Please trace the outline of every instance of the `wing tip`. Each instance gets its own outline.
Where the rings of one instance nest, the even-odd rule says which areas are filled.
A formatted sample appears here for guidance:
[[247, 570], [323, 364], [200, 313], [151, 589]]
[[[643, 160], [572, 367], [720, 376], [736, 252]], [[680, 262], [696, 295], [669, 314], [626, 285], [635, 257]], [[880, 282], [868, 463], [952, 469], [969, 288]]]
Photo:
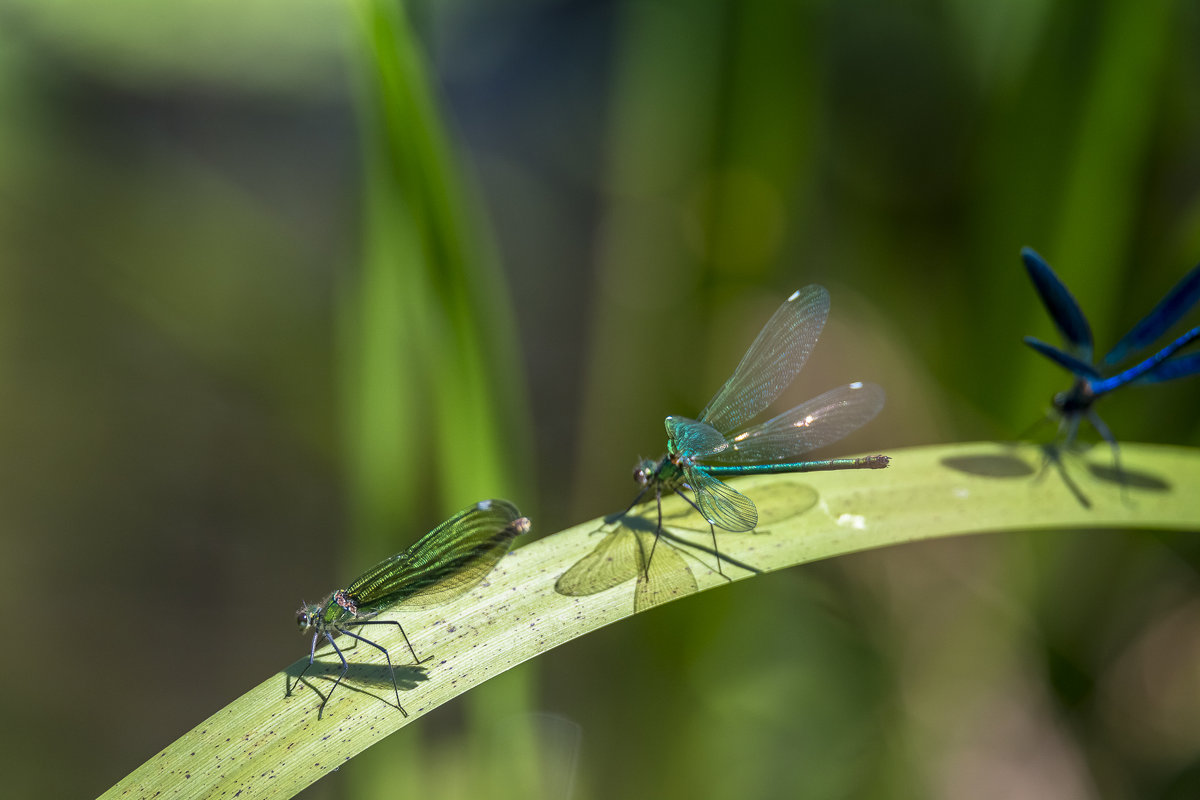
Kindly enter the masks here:
[[1039, 253], [1029, 246], [1025, 246], [1021, 248], [1020, 255], [1028, 270], [1045, 270], [1050, 268], [1046, 261]]

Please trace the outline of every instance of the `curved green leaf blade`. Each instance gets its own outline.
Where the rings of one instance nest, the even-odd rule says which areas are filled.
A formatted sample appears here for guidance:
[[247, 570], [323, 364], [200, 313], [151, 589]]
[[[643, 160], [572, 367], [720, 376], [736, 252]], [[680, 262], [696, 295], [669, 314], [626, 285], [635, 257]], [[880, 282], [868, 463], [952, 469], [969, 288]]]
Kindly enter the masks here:
[[[285, 679], [301, 670], [303, 659], [265, 681], [173, 743], [106, 793], [105, 797], [290, 797], [385, 736], [485, 680], [551, 648], [633, 613], [634, 579], [585, 597], [565, 597], [553, 589], [560, 575], [595, 550], [602, 520], [593, 520], [522, 547], [501, 561], [486, 583], [453, 602], [428, 611], [399, 615], [419, 652], [434, 654], [425, 671], [398, 667], [408, 719], [386, 702], [390, 687], [379, 653], [353, 652], [351, 672], [320, 721], [314, 688], [326, 690], [329, 682], [316, 678], [285, 697]], [[1104, 447], [1085, 458], [1071, 457], [1046, 465], [1039, 447], [972, 443], [893, 451], [893, 467], [868, 473], [844, 471], [758, 477], [734, 481], [759, 506], [762, 517], [758, 533], [717, 534], [722, 555], [766, 572], [847, 553], [911, 541], [969, 533], [1078, 527], [1200, 530], [1200, 450], [1131, 444], [1122, 445], [1122, 483]], [[673, 497], [664, 501], [664, 513], [679, 536], [705, 545], [708, 526], [689, 526], [682, 502]], [[690, 564], [699, 591], [726, 584], [706, 559]], [[401, 645], [397, 635], [378, 639], [388, 649]], [[756, 573], [726, 568], [733, 581]], [[328, 658], [326, 676], [336, 672]]]

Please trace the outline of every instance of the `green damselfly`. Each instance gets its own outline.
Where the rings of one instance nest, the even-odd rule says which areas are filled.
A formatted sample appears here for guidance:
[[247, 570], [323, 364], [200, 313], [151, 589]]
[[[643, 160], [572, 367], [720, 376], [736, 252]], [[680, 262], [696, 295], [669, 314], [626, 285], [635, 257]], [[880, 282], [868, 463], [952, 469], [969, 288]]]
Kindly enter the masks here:
[[385, 655], [400, 712], [408, 716], [401, 705], [392, 662], [387, 648], [350, 630], [365, 625], [396, 625], [415, 662], [422, 664], [400, 622], [374, 619], [382, 611], [426, 608], [439, 605], [463, 594], [481, 582], [511, 548], [514, 538], [530, 530], [530, 523], [509, 501], [494, 499], [479, 502], [457, 513], [428, 533], [407, 549], [377, 564], [355, 580], [348, 588], [336, 590], [321, 604], [303, 604], [297, 613], [297, 621], [302, 633], [313, 632], [309, 661], [296, 678], [296, 684], [314, 663], [318, 643], [323, 639], [330, 644], [341, 660], [342, 669], [318, 710], [318, 717], [349, 669], [348, 661], [333, 637], [343, 635], [376, 648]]
[[[883, 455], [803, 461], [803, 454], [837, 441], [872, 419], [884, 406], [884, 391], [875, 384], [854, 382], [829, 391], [757, 425], [745, 425], [778, 397], [803, 368], [827, 320], [830, 304], [828, 291], [814, 284], [793, 293], [770, 318], [728, 380], [695, 420], [672, 415], [665, 418], [669, 451], [659, 460], [642, 460], [636, 467], [633, 475], [642, 488], [626, 515], [649, 494], [659, 506], [655, 543], [662, 528], [661, 498], [672, 492], [691, 491], [695, 499], [679, 494], [708, 521], [716, 550], [714, 527], [737, 533], [753, 530], [759, 521], [755, 503], [720, 480], [741, 475], [848, 469], [874, 469], [887, 467], [891, 459]], [[653, 554], [653, 545], [645, 560], [647, 570]]]

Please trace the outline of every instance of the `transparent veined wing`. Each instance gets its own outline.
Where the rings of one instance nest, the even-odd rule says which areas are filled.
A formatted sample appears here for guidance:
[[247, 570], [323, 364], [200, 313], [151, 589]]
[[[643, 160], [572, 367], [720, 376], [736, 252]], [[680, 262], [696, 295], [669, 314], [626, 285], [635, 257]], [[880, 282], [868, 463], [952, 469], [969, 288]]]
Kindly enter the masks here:
[[693, 491], [697, 504], [706, 520], [717, 527], [733, 532], [743, 532], [752, 530], [756, 527], [758, 518], [757, 509], [751, 500], [704, 471], [702, 467], [689, 467], [686, 471], [686, 485]]
[[1178, 282], [1149, 313], [1126, 334], [1105, 356], [1104, 363], [1111, 366], [1118, 363], [1128, 354], [1144, 348], [1155, 341], [1190, 310], [1200, 299], [1200, 265], [1197, 265]]
[[743, 425], [772, 403], [801, 370], [817, 341], [828, 316], [830, 302], [828, 292], [821, 286], [811, 285], [794, 292], [768, 321], [731, 376], [697, 418], [720, 431], [730, 431]]
[[1084, 362], [1092, 362], [1094, 354], [1093, 337], [1088, 323], [1073, 295], [1039, 254], [1027, 247], [1022, 249], [1021, 256], [1033, 284], [1064, 340], [1071, 355]]
[[761, 424], [747, 429], [728, 438], [729, 446], [703, 461], [719, 464], [759, 463], [793, 461], [810, 451], [836, 442], [874, 418], [884, 406], [885, 396], [882, 388], [874, 384], [857, 382], [830, 390]]

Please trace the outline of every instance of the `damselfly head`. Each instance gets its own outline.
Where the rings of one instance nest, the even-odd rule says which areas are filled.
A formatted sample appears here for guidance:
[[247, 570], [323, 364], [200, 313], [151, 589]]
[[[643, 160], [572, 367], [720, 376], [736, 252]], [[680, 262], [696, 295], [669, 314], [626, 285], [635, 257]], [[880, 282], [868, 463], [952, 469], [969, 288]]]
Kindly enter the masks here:
[[1052, 399], [1053, 406], [1059, 413], [1071, 415], [1088, 410], [1097, 398], [1091, 388], [1091, 384], [1087, 381], [1080, 379], [1068, 390], [1056, 393]]
[[313, 625], [312, 620], [320, 615], [320, 606], [311, 606], [303, 602], [300, 608], [296, 613], [296, 617], [298, 626], [302, 633], [307, 632]]
[[636, 464], [633, 474], [635, 481], [642, 486], [646, 486], [650, 481], [656, 472], [657, 462], [651, 459], [643, 459]]

